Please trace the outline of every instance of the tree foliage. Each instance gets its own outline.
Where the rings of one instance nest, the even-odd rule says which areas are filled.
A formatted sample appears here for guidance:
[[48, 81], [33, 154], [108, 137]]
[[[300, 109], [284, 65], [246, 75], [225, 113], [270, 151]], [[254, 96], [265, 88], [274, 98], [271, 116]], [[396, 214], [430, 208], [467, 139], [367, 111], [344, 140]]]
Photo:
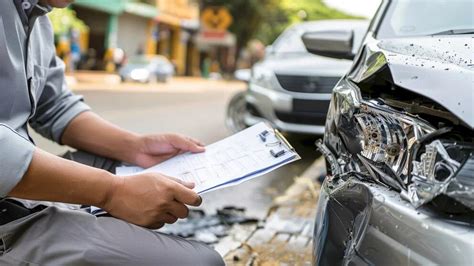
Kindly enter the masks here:
[[52, 23], [55, 35], [64, 35], [68, 33], [71, 29], [75, 29], [81, 32], [85, 32], [89, 31], [88, 25], [87, 27], [84, 22], [77, 18], [75, 11], [69, 8], [61, 9], [57, 8], [48, 14], [48, 16]]
[[237, 36], [237, 46], [238, 50], [246, 45], [248, 41], [256, 35], [263, 21], [262, 19], [265, 12], [265, 7], [269, 6], [269, 2], [277, 2], [274, 0], [231, 0], [233, 1], [225, 0], [202, 0], [204, 7], [211, 6], [223, 6], [227, 8], [233, 17], [233, 22], [229, 30]]
[[305, 21], [335, 19], [353, 19], [358, 18], [327, 6], [322, 0], [274, 0], [272, 4], [273, 8], [267, 6], [266, 10], [270, 11], [266, 13], [258, 32], [255, 37], [266, 44], [270, 44], [289, 26], [293, 24]]
[[234, 23], [230, 26], [230, 31], [236, 35], [238, 48], [244, 47], [251, 38], [256, 38], [267, 44], [272, 43], [276, 38], [280, 34], [289, 26], [296, 23], [308, 20], [337, 19], [357, 18], [337, 10], [329, 7], [321, 0], [231, 0], [202, 0], [203, 6], [224, 6], [228, 8], [234, 19]]

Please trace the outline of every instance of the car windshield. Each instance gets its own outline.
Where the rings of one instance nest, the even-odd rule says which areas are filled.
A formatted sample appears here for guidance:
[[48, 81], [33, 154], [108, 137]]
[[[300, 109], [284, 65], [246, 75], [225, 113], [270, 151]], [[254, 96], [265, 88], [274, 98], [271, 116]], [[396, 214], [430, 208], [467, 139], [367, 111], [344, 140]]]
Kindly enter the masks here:
[[290, 29], [286, 31], [275, 41], [273, 45], [272, 45], [275, 53], [307, 53], [307, 51], [304, 44], [301, 39], [302, 33], [302, 32], [294, 28], [290, 28]]
[[466, 33], [472, 33], [474, 30], [474, 0], [391, 0], [387, 12], [381, 23], [376, 37], [380, 39], [414, 36], [426, 36], [438, 34], [455, 34], [459, 32]]
[[148, 65], [150, 63], [150, 59], [146, 57], [142, 56], [136, 56], [138, 57], [133, 57], [129, 60], [129, 64], [136, 65]]

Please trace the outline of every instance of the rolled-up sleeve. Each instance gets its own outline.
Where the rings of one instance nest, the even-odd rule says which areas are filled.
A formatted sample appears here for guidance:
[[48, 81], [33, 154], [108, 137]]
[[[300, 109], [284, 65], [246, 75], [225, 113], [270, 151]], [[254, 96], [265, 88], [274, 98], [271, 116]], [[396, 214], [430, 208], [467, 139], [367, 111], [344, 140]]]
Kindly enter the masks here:
[[47, 71], [47, 75], [45, 85], [37, 104], [36, 113], [30, 120], [30, 124], [33, 129], [43, 136], [56, 142], [61, 144], [61, 138], [65, 129], [72, 119], [76, 117], [79, 114], [90, 109], [90, 107], [83, 102], [83, 96], [73, 94], [68, 88], [65, 82], [64, 63], [58, 57], [54, 57]]
[[6, 125], [0, 123], [0, 177], [0, 197], [4, 197], [8, 195], [11, 190], [18, 184], [26, 172], [32, 159], [35, 147], [31, 142], [21, 136], [15, 131]]

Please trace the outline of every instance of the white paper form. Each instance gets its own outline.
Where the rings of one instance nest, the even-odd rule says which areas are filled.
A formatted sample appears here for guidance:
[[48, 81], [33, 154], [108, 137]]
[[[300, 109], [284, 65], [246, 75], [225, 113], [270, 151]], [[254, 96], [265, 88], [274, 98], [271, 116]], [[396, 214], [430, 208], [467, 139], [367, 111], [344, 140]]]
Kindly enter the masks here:
[[[143, 170], [137, 168], [121, 167], [117, 168], [117, 174], [122, 175], [126, 175], [150, 172], [155, 172], [178, 178], [187, 181], [191, 181], [196, 184], [195, 191], [199, 193], [203, 193], [223, 187], [237, 184], [264, 174], [293, 161], [300, 159], [299, 155], [280, 138], [276, 135], [271, 127], [264, 123], [259, 123], [236, 134], [207, 146], [205, 152], [193, 154], [189, 153], [182, 154], [150, 168]], [[277, 157], [271, 154], [271, 149], [275, 153], [284, 150], [284, 153]], [[268, 134], [262, 139], [259, 135], [267, 130]]]

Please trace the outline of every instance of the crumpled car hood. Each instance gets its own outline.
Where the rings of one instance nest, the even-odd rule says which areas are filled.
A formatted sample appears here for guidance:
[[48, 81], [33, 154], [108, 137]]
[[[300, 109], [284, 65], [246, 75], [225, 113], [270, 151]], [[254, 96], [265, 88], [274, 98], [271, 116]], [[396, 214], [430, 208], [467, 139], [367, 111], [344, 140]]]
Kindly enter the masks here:
[[474, 37], [470, 35], [456, 36], [440, 36], [399, 39], [391, 39], [376, 41], [370, 41], [366, 46], [365, 60], [373, 63], [368, 65], [366, 69], [351, 77], [356, 82], [362, 81], [377, 73], [383, 66], [388, 66], [394, 82], [396, 85], [424, 96], [440, 104], [469, 126], [474, 129]]

